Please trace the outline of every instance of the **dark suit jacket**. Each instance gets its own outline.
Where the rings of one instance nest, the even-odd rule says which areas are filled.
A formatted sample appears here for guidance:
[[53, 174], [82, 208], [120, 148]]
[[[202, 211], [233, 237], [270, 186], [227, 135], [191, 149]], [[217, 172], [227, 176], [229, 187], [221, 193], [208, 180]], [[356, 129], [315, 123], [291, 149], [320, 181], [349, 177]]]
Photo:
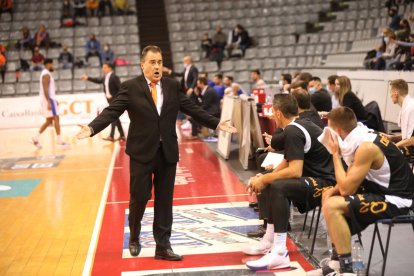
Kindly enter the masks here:
[[185, 83], [185, 69], [182, 74], [179, 74], [182, 76], [181, 85], [182, 89], [185, 91], [190, 88], [194, 88], [193, 89], [197, 86], [198, 74], [198, 70], [193, 64], [190, 68], [187, 78], [187, 80]]
[[163, 151], [167, 162], [173, 163], [178, 162], [178, 154], [179, 156], [176, 128], [176, 119], [179, 110], [189, 115], [202, 125], [214, 129], [219, 125], [219, 119], [210, 115], [194, 103], [184, 94], [181, 91], [179, 83], [174, 79], [162, 77], [161, 82], [163, 97], [163, 104], [160, 116], [158, 113], [152, 98], [148, 83], [143, 75], [121, 83], [121, 88], [118, 95], [102, 113], [92, 121], [89, 125], [93, 130], [93, 135], [101, 131], [113, 121], [117, 119], [126, 109], [130, 119], [130, 124], [126, 147], [126, 153], [139, 162], [145, 163], [153, 160], [158, 150], [161, 138], [163, 146]]
[[216, 92], [214, 88], [208, 86], [204, 94], [205, 95], [201, 95], [201, 99], [202, 103], [201, 104], [202, 108], [212, 115], [218, 117], [220, 116], [220, 99]]
[[[119, 91], [121, 86], [121, 84], [120, 80], [118, 76], [117, 77], [113, 71], [110, 77], [108, 85], [110, 91], [109, 92], [113, 99], [114, 98], [115, 98]], [[106, 88], [104, 83], [105, 81], [105, 75], [104, 77], [98, 78], [96, 78], [88, 77], [88, 81], [95, 82], [93, 83], [103, 84], [105, 94], [106, 92]]]

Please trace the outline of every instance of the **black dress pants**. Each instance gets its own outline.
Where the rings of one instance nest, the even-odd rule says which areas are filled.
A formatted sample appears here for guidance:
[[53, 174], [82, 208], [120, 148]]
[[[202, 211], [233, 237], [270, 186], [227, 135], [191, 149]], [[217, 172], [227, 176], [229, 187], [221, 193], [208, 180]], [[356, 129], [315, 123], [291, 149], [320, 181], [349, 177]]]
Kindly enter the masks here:
[[151, 162], [145, 163], [139, 162], [131, 156], [130, 159], [130, 193], [129, 214], [130, 242], [135, 242], [139, 241], [139, 237], [141, 230], [141, 221], [143, 217], [148, 200], [151, 199], [151, 194], [152, 186], [154, 186], [154, 213], [153, 234], [158, 249], [166, 249], [170, 248], [170, 242], [171, 230], [173, 218], [172, 213], [173, 195], [176, 169], [177, 163], [168, 163], [164, 156], [162, 143], [161, 141], [158, 151], [155, 157]]

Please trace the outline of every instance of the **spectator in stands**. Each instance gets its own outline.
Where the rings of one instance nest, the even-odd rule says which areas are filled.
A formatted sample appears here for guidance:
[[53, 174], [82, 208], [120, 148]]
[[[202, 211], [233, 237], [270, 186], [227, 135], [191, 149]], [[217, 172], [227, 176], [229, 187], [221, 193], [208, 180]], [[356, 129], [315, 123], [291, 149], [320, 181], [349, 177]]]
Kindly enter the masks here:
[[98, 12], [99, 2], [101, 1], [97, 0], [87, 0], [86, 6], [88, 10], [88, 15], [91, 16], [98, 16]]
[[213, 80], [215, 84], [213, 88], [214, 88], [220, 99], [222, 99], [224, 95], [225, 87], [223, 83], [223, 75], [219, 73], [214, 76]]
[[129, 9], [128, 2], [125, 0], [116, 0], [113, 2], [113, 6], [115, 10], [118, 15], [125, 15], [129, 13]]
[[50, 39], [49, 34], [46, 29], [45, 25], [41, 24], [39, 27], [39, 29], [36, 33], [34, 38], [35, 46], [37, 47], [44, 48], [48, 49], [50, 45]]
[[69, 0], [64, 0], [62, 5], [61, 14], [61, 27], [69, 26], [73, 26], [73, 17], [72, 6]]
[[71, 0], [71, 5], [73, 9], [73, 21], [76, 22], [76, 18], [81, 17], [86, 18], [87, 16], [86, 4], [86, 0]]
[[375, 70], [377, 70], [390, 69], [396, 61], [395, 59], [397, 55], [396, 54], [397, 47], [395, 34], [392, 30], [388, 28], [384, 28], [383, 32], [384, 38], [383, 37], [386, 47], [384, 53], [376, 59], [373, 66]]
[[225, 75], [223, 82], [226, 88], [225, 87], [224, 95], [229, 96], [238, 96], [242, 94], [248, 95], [247, 94], [241, 86], [241, 85], [235, 82], [232, 76], [227, 75], [226, 77]]
[[393, 104], [398, 104], [401, 109], [398, 122], [401, 129], [401, 135], [390, 135], [389, 138], [396, 142], [398, 147], [410, 146], [409, 139], [414, 136], [414, 100], [408, 93], [408, 85], [406, 81], [402, 79], [397, 79], [390, 82], [390, 94]]
[[399, 29], [400, 21], [401, 21], [401, 17], [402, 16], [398, 15], [398, 8], [394, 6], [390, 8], [388, 14], [390, 18], [391, 16], [391, 21], [389, 25], [389, 29], [390, 27], [392, 31], [395, 31]]
[[204, 54], [204, 58], [206, 59], [210, 59], [211, 55], [212, 44], [212, 40], [213, 39], [209, 38], [209, 34], [206, 31], [203, 35], [201, 42], [201, 47]]
[[286, 246], [290, 207], [290, 202], [294, 204], [302, 213], [321, 205], [322, 191], [327, 190], [335, 185], [335, 177], [333, 167], [332, 158], [328, 152], [316, 138], [323, 133], [320, 128], [308, 120], [304, 119], [297, 119], [298, 113], [298, 107], [295, 98], [288, 94], [276, 94], [273, 101], [274, 118], [278, 127], [284, 128], [285, 139], [284, 146], [284, 158], [278, 166], [272, 172], [265, 174], [260, 174], [250, 179], [248, 185], [248, 190], [252, 193], [260, 194], [265, 209], [259, 208], [262, 213], [261, 217], [268, 218], [266, 233], [260, 241], [250, 245], [242, 251], [249, 255], [266, 255], [259, 259], [246, 262], [247, 267], [253, 270], [267, 270], [291, 267], [289, 253]]
[[64, 45], [63, 50], [60, 54], [58, 58], [59, 63], [59, 67], [62, 69], [72, 69], [74, 60], [73, 57], [73, 55], [69, 52], [68, 47], [67, 45]]
[[411, 31], [410, 25], [407, 19], [402, 19], [400, 22], [398, 30], [395, 31], [395, 33], [397, 40], [406, 41], [408, 41]]
[[12, 20], [13, 20], [13, 0], [0, 0], [0, 16], [3, 13], [9, 13]]
[[227, 42], [227, 36], [223, 33], [221, 25], [217, 25], [216, 28], [216, 32], [213, 37], [212, 40], [212, 47], [211, 58], [212, 60], [217, 62], [218, 69], [220, 70], [222, 61], [224, 57], [224, 50], [226, 46]]
[[34, 52], [31, 59], [32, 63], [31, 70], [35, 71], [39, 71], [43, 70], [43, 63], [45, 59], [43, 55], [40, 52], [39, 46], [38, 48], [37, 45], [34, 49]]
[[246, 49], [250, 47], [251, 45], [251, 39], [247, 31], [242, 25], [238, 24], [237, 24], [235, 28], [231, 31], [229, 33], [228, 42], [227, 46], [228, 56], [231, 57], [233, 49], [241, 49], [242, 53], [242, 57], [244, 57]]
[[335, 92], [339, 101], [339, 104], [343, 107], [347, 107], [351, 109], [355, 114], [357, 120], [365, 123], [368, 118], [368, 114], [360, 99], [352, 92], [352, 88], [351, 83], [349, 78], [345, 76], [338, 76], [335, 81]]
[[113, 14], [113, 10], [112, 1], [110, 0], [100, 0], [99, 7], [99, 12], [100, 16], [112, 16]]
[[109, 43], [105, 43], [103, 48], [102, 55], [102, 59], [103, 63], [108, 63], [114, 65], [115, 55], [111, 48]]
[[325, 126], [322, 120], [317, 111], [311, 107], [311, 95], [305, 90], [301, 88], [292, 91], [291, 94], [296, 100], [298, 105], [298, 111], [299, 117], [300, 119], [304, 119], [306, 118], [313, 122], [316, 125], [323, 129]]
[[311, 96], [311, 100], [312, 104], [315, 108], [318, 111], [322, 111], [329, 112], [332, 108], [331, 96], [328, 92], [328, 91], [324, 89], [322, 85], [321, 80], [319, 77], [312, 77], [308, 85], [308, 90]]
[[85, 59], [88, 64], [89, 58], [89, 57], [93, 56], [97, 56], [99, 59], [100, 64], [102, 67], [102, 65], [101, 46], [99, 40], [97, 40], [95, 34], [91, 33], [93, 34], [90, 34], [90, 39], [87, 41], [86, 46], [86, 54]]
[[338, 99], [335, 93], [335, 81], [338, 76], [336, 75], [332, 75], [328, 77], [327, 82], [326, 90], [328, 91], [331, 96], [332, 109], [340, 106]]
[[33, 48], [33, 40], [30, 34], [30, 29], [25, 26], [20, 30], [21, 34], [21, 37], [16, 44], [16, 48], [21, 49], [28, 50], [32, 50]]
[[[330, 238], [333, 242], [336, 257], [325, 263], [321, 269], [322, 275], [355, 275], [352, 268], [351, 241], [352, 235], [364, 230], [367, 226], [381, 219], [388, 219], [400, 215], [408, 214], [412, 206], [414, 195], [414, 180], [412, 171], [398, 148], [382, 134], [370, 132], [365, 126], [358, 125], [355, 116], [351, 109], [342, 107], [332, 110], [328, 115], [328, 128], [325, 129], [323, 143], [332, 155], [336, 181], [335, 187], [324, 191], [322, 197], [322, 211], [324, 215]], [[348, 143], [339, 143], [338, 140], [346, 140]], [[336, 273], [334, 267], [340, 267]], [[349, 167], [345, 168], [342, 161]]]
[[[5, 75], [7, 66], [7, 60], [5, 51], [0, 51], [0, 74], [2, 79], [2, 83], [4, 83], [5, 79]], [[4, 48], [2, 44], [0, 44], [0, 46]]]
[[[376, 63], [385, 51], [386, 47], [385, 41], [383, 39], [380, 44], [372, 50], [368, 51], [366, 56], [364, 59], [363, 64], [366, 69], [376, 69], [378, 68], [374, 68], [378, 65]], [[385, 64], [383, 63], [379, 65], [377, 66], [385, 66]]]
[[262, 78], [261, 80], [261, 74], [259, 69], [255, 69], [251, 70], [251, 78], [253, 82], [253, 89], [255, 88], [259, 88], [265, 85], [267, 85], [266, 84]]

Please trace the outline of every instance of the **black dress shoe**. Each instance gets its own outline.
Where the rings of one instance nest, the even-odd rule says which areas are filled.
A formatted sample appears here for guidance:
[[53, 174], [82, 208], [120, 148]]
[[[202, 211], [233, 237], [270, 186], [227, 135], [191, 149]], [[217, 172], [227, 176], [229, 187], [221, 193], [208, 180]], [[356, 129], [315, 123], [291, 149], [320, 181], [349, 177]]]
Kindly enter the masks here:
[[179, 255], [174, 253], [172, 249], [165, 249], [161, 250], [156, 250], [155, 253], [155, 259], [161, 260], [176, 261], [181, 261], [183, 258], [183, 256]]
[[263, 227], [264, 226], [260, 226], [259, 228], [258, 226], [258, 229], [253, 231], [247, 232], [247, 236], [250, 237], [255, 238], [259, 238], [263, 237], [266, 231]]
[[249, 205], [250, 208], [253, 208], [258, 206], [258, 203], [256, 202], [250, 202]]
[[131, 242], [133, 243], [129, 243], [129, 250], [131, 255], [135, 257], [138, 256], [141, 250], [141, 246], [139, 242]]

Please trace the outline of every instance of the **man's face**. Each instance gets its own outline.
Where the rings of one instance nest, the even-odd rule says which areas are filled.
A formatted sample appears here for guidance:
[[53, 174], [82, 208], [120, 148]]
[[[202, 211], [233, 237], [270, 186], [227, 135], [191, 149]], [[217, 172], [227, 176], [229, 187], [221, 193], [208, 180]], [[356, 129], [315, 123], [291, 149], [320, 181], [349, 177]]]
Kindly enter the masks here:
[[218, 77], [214, 76], [213, 81], [216, 85], [220, 85], [221, 83], [221, 81]]
[[231, 83], [230, 79], [226, 78], [224, 78], [223, 82], [225, 86], [230, 86], [231, 84]]
[[253, 72], [251, 72], [251, 78], [253, 81], [257, 81], [258, 80], [258, 76], [257, 73]]
[[198, 79], [197, 81], [197, 86], [201, 91], [204, 87], [204, 86]]
[[49, 63], [45, 66], [48, 71], [53, 72], [54, 71], [53, 64], [54, 63]]
[[398, 91], [394, 89], [391, 89], [390, 92], [390, 96], [393, 103], [393, 104], [397, 104], [398, 102]]
[[152, 82], [157, 82], [161, 79], [162, 75], [163, 66], [161, 53], [157, 52], [153, 52], [149, 51], [143, 61], [141, 61], [141, 67], [143, 71], [145, 77], [149, 79]]
[[106, 64], [105, 63], [102, 67], [102, 70], [105, 75], [106, 75], [111, 72], [112, 68], [111, 70], [111, 67]]
[[283, 115], [281, 111], [278, 109], [276, 109], [273, 107], [272, 106], [273, 116], [276, 123], [277, 127], [283, 127], [282, 124], [282, 119]]

